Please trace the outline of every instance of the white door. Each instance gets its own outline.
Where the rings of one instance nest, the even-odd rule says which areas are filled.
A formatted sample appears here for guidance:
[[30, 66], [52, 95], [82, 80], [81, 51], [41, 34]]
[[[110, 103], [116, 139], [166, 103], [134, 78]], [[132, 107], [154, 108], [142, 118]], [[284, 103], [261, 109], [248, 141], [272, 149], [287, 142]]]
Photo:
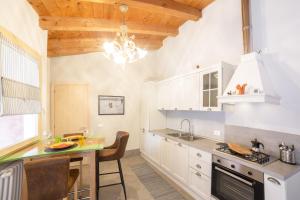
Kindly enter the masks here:
[[148, 102], [149, 94], [148, 85], [145, 84], [142, 91], [141, 101], [140, 108], [140, 148], [141, 152], [145, 153], [146, 149], [147, 137], [146, 133], [148, 132], [149, 128], [149, 100]]
[[200, 74], [198, 73], [194, 73], [196, 74], [191, 74], [184, 77], [183, 80], [183, 86], [184, 90], [182, 91], [183, 97], [182, 101], [183, 103], [183, 110], [199, 110], [200, 108]]
[[264, 182], [265, 196], [265, 200], [284, 200], [288, 199], [286, 197], [285, 183], [284, 182], [266, 174], [264, 176]]
[[188, 147], [182, 143], [176, 142], [174, 145], [174, 153], [173, 151], [175, 165], [173, 173], [176, 178], [183, 183], [187, 183], [188, 179]]
[[174, 143], [170, 140], [166, 138], [164, 138], [160, 141], [162, 141], [161, 146], [161, 164], [162, 168], [170, 173], [172, 173], [174, 168]]
[[54, 135], [62, 135], [68, 133], [82, 133], [87, 130], [89, 126], [88, 121], [88, 85], [84, 84], [64, 84], [60, 85], [54, 85], [53, 107]]
[[161, 162], [161, 145], [162, 139], [159, 135], [155, 134], [152, 134], [151, 145], [152, 143], [151, 147], [152, 151], [152, 158], [155, 163], [160, 164]]

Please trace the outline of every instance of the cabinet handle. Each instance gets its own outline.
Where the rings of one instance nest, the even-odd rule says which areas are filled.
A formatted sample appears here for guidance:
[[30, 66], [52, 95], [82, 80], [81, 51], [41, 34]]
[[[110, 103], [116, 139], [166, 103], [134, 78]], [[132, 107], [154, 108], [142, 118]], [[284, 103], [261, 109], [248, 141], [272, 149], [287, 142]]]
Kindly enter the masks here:
[[179, 144], [177, 145], [181, 147], [183, 145], [181, 143], [177, 143]]
[[154, 136], [155, 136], [154, 132], [153, 135]]
[[179, 108], [174, 108], [175, 111], [179, 110], [177, 109]]
[[165, 139], [166, 143], [168, 140], [166, 137]]
[[212, 111], [212, 109], [211, 108], [207, 108], [207, 111]]
[[189, 108], [189, 110], [193, 110], [193, 108]]
[[281, 185], [279, 181], [276, 179], [272, 177], [268, 177], [267, 180], [277, 185]]
[[164, 110], [164, 108], [161, 108], [161, 110]]
[[197, 153], [197, 156], [200, 158], [203, 156], [199, 153]]
[[142, 128], [142, 133], [145, 133], [145, 128]]
[[199, 172], [196, 172], [195, 175], [199, 177], [203, 177], [202, 176]]
[[199, 169], [203, 168], [200, 166], [202, 165], [197, 164], [196, 167]]

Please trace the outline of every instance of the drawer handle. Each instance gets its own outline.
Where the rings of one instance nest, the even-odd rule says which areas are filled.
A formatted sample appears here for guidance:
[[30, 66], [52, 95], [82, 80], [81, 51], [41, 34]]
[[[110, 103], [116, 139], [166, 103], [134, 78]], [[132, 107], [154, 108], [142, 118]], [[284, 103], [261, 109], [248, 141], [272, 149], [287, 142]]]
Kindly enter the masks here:
[[200, 158], [203, 156], [199, 153], [197, 153], [197, 156]]
[[203, 168], [200, 166], [202, 165], [197, 164], [196, 167], [199, 169]]
[[179, 144], [177, 145], [181, 147], [183, 145], [181, 143], [177, 143]]
[[165, 137], [165, 141], [168, 141], [167, 137], [166, 139]]
[[189, 110], [193, 110], [193, 108], [189, 108]]
[[199, 177], [203, 177], [202, 176], [199, 172], [196, 172], [195, 175]]
[[152, 135], [155, 136], [155, 134]]
[[281, 185], [279, 181], [276, 179], [272, 177], [268, 177], [267, 180], [277, 185]]

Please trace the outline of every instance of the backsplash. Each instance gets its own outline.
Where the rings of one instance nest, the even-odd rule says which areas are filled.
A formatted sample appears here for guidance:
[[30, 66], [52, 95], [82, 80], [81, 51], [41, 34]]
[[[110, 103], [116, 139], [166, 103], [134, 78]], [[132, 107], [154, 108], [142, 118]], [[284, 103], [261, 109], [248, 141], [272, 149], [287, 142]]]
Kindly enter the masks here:
[[226, 125], [225, 128], [225, 133], [224, 138], [225, 142], [236, 143], [251, 147], [251, 140], [257, 138], [257, 140], [263, 143], [265, 148], [264, 147], [264, 152], [276, 157], [279, 158], [279, 149], [278, 145], [283, 141], [285, 144], [290, 145], [294, 144], [296, 151], [296, 157], [297, 163], [300, 163], [300, 136], [292, 134], [280, 132], [270, 131], [267, 130], [250, 128], [237, 126]]
[[[214, 140], [223, 141], [224, 137], [224, 128], [225, 114], [222, 112], [201, 112], [183, 111], [179, 112], [175, 111], [168, 111], [167, 114], [167, 128], [178, 130], [180, 130], [181, 121], [184, 119], [189, 119], [191, 123], [191, 130], [194, 135], [201, 136], [207, 138], [213, 139]], [[188, 131], [188, 123], [184, 122], [182, 131]], [[220, 131], [220, 135], [214, 135], [214, 130]]]

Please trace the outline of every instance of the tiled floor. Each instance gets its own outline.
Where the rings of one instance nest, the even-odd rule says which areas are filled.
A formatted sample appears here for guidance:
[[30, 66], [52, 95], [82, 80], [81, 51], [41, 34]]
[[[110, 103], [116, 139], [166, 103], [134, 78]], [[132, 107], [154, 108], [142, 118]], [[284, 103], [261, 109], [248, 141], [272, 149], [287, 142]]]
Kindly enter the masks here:
[[[127, 193], [127, 199], [130, 200], [181, 200], [192, 199], [183, 192], [178, 189], [175, 185], [158, 175], [150, 166], [141, 156], [133, 156], [122, 159], [122, 164]], [[100, 200], [121, 200], [125, 199], [121, 185], [111, 186], [112, 187], [101, 188], [100, 193]], [[102, 172], [106, 172], [117, 171], [117, 162], [105, 162], [101, 163], [100, 170]], [[113, 183], [120, 182], [119, 175], [118, 174], [114, 175], [101, 176], [101, 185], [105, 184], [109, 184]], [[88, 168], [84, 167], [83, 178], [84, 186], [87, 181], [87, 169]], [[84, 192], [82, 195], [85, 196]]]

